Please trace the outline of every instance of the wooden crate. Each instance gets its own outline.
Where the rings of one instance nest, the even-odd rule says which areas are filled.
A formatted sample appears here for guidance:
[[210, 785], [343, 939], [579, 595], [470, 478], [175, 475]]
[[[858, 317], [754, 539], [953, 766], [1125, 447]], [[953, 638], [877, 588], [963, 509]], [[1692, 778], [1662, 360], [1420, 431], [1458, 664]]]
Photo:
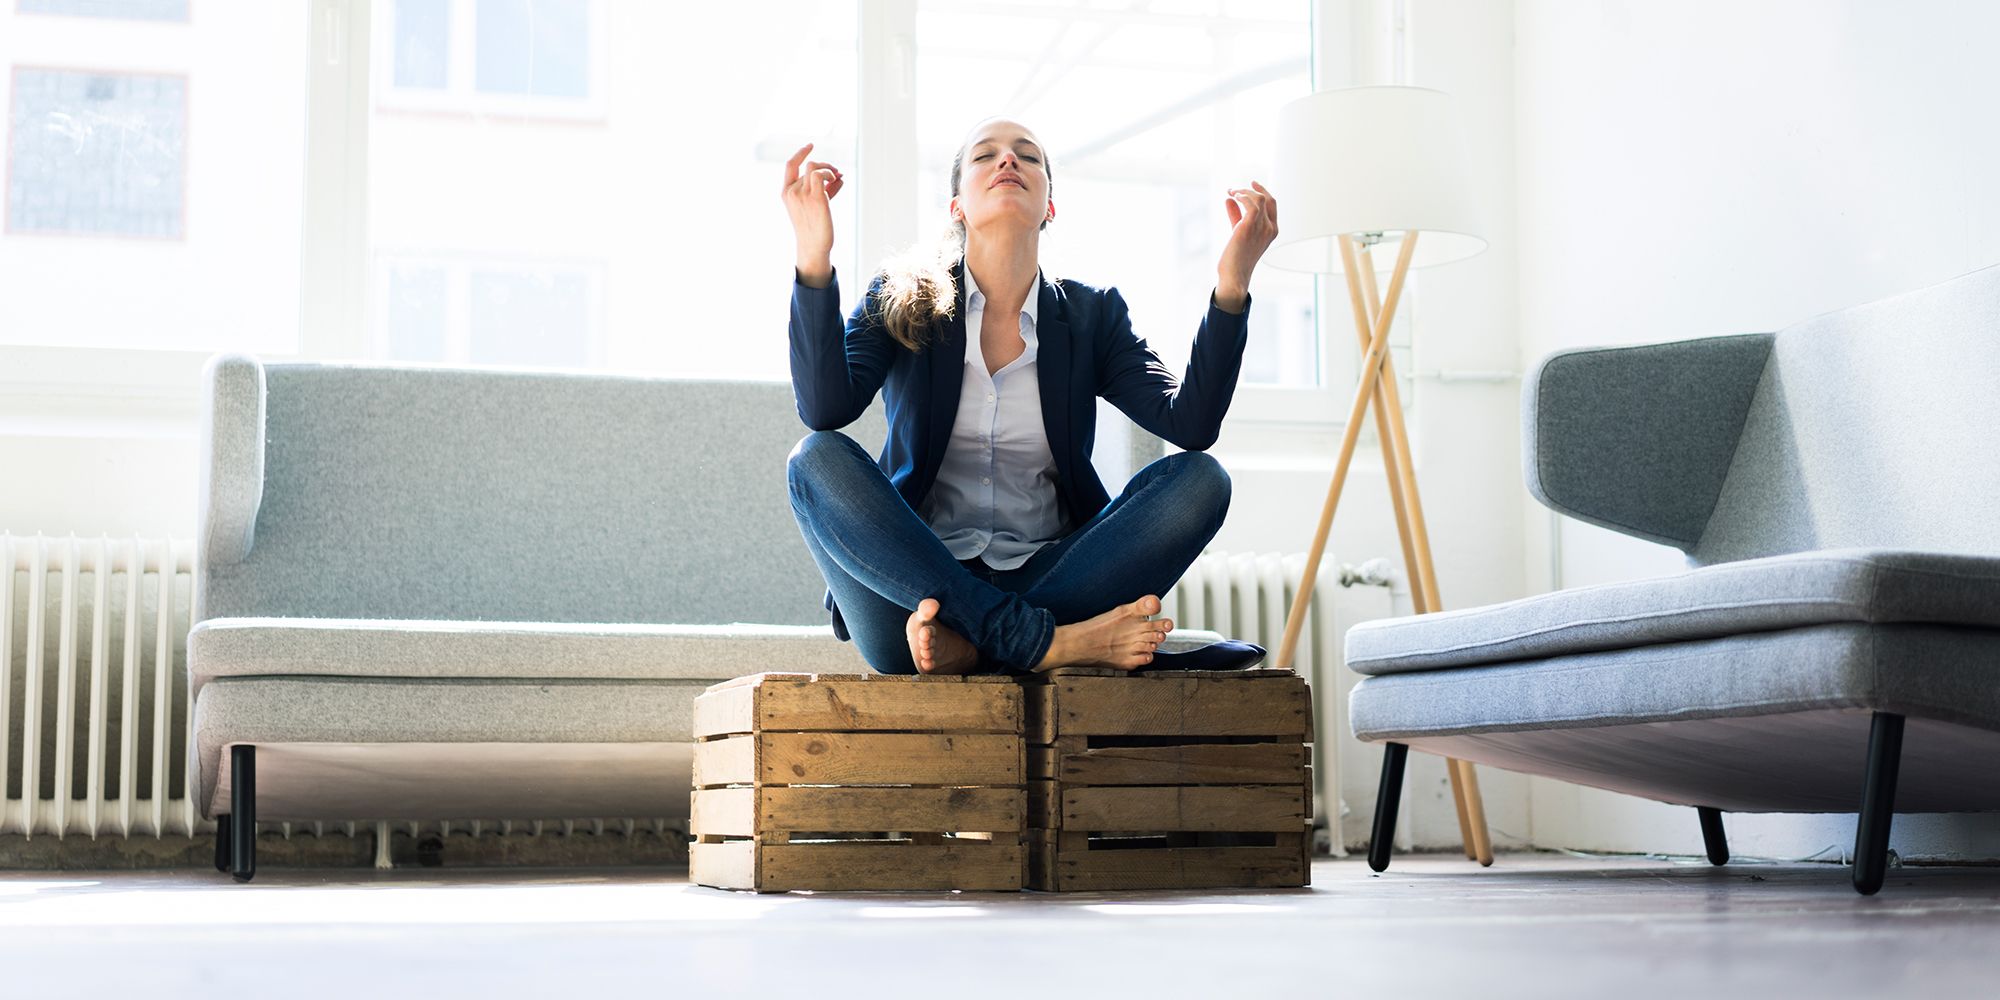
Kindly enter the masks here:
[[1029, 887], [1046, 891], [1304, 886], [1310, 883], [1311, 819], [1311, 703], [1306, 683], [1290, 670], [1129, 674], [1109, 670], [1065, 668], [1043, 675], [1028, 686], [1030, 854]]
[[722, 888], [780, 892], [794, 890], [1020, 890], [1024, 881], [1026, 808], [1023, 688], [1009, 678], [765, 673], [714, 686], [695, 701], [694, 787], [691, 819], [690, 878], [697, 883]]

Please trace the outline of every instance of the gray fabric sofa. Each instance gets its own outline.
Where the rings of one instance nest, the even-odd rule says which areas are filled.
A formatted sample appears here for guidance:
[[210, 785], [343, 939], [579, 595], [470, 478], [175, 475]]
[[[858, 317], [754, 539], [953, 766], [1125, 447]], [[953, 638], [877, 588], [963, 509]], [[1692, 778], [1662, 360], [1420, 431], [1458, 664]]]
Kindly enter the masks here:
[[1347, 634], [1347, 663], [1365, 677], [1352, 691], [1349, 717], [1357, 738], [1388, 743], [1370, 862], [1385, 869], [1407, 747], [1695, 807], [1712, 862], [1728, 860], [1721, 812], [1859, 812], [1853, 884], [1865, 894], [1882, 885], [1892, 813], [2000, 810], [2000, 575], [2000, 268], [1989, 268], [1928, 289], [1818, 317], [1777, 333], [1559, 353], [1545, 360], [1524, 386], [1525, 475], [1533, 496], [1562, 514], [1684, 550], [1693, 569], [1674, 576], [1562, 591], [1500, 605], [1361, 624]]
[[[826, 623], [821, 579], [797, 534], [785, 483], [785, 456], [804, 434], [787, 384], [653, 379], [569, 373], [265, 362], [225, 354], [206, 367], [198, 551], [188, 656], [193, 729], [190, 776], [205, 815], [218, 817], [217, 864], [246, 880], [254, 871], [254, 821], [517, 820], [687, 816], [693, 698], [711, 684], [758, 671], [867, 672], [853, 645], [836, 641]], [[885, 433], [878, 408], [846, 431], [872, 447]], [[1188, 632], [1171, 638], [1181, 648], [1214, 636]]]

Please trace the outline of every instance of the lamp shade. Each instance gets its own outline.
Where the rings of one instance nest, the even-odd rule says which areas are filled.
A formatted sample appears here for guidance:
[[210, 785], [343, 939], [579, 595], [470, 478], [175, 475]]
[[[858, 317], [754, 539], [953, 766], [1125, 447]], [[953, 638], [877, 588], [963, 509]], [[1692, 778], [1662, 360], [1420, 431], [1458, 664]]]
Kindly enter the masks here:
[[1273, 265], [1290, 270], [1337, 273], [1343, 271], [1337, 238], [1344, 235], [1382, 234], [1392, 242], [1411, 229], [1423, 233], [1411, 262], [1413, 268], [1441, 264], [1475, 255], [1486, 247], [1463, 170], [1463, 151], [1451, 100], [1448, 94], [1427, 88], [1387, 86], [1320, 91], [1281, 108], [1274, 192], [1279, 203], [1279, 238], [1264, 259]]

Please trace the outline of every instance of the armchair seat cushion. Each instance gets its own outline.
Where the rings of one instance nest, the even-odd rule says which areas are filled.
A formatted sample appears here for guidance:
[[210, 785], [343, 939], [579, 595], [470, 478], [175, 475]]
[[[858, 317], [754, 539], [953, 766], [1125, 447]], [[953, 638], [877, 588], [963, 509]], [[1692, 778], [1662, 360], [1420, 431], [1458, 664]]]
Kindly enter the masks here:
[[1365, 678], [1351, 691], [1348, 718], [1357, 738], [1397, 741], [1425, 751], [1674, 803], [1713, 806], [1729, 811], [1848, 811], [1856, 807], [1870, 712], [1891, 712], [1911, 719], [1896, 807], [1907, 812], [2000, 809], [2000, 772], [1988, 765], [2000, 741], [2000, 630], [1946, 625], [1841, 622], [1620, 650], [1591, 652], [1446, 670], [1411, 671]]
[[1667, 577], [1584, 587], [1484, 607], [1363, 623], [1348, 632], [1346, 663], [1360, 674], [1380, 676], [1642, 647], [1838, 623], [1882, 624], [1913, 623], [2000, 628], [2000, 557], [1881, 549], [1846, 549], [1805, 552], [1710, 566]]

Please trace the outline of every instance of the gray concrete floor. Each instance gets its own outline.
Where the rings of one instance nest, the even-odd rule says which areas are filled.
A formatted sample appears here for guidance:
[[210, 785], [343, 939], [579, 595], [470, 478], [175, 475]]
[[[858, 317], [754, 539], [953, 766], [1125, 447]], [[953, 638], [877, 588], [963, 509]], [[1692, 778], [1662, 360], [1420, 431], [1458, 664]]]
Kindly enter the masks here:
[[267, 870], [246, 887], [209, 872], [0, 872], [0, 996], [492, 997], [581, 995], [579, 988], [645, 997], [780, 996], [1118, 997], [1331, 995], [1361, 998], [1605, 997], [1993, 996], [2000, 973], [2000, 869], [1899, 867], [1877, 898], [1855, 896], [1843, 868], [1827, 865], [1702, 865], [1538, 854], [1505, 856], [1489, 871], [1450, 857], [1399, 857], [1387, 875], [1373, 876], [1359, 860], [1321, 860], [1311, 889], [1197, 893], [744, 895], [692, 887], [678, 870]]

